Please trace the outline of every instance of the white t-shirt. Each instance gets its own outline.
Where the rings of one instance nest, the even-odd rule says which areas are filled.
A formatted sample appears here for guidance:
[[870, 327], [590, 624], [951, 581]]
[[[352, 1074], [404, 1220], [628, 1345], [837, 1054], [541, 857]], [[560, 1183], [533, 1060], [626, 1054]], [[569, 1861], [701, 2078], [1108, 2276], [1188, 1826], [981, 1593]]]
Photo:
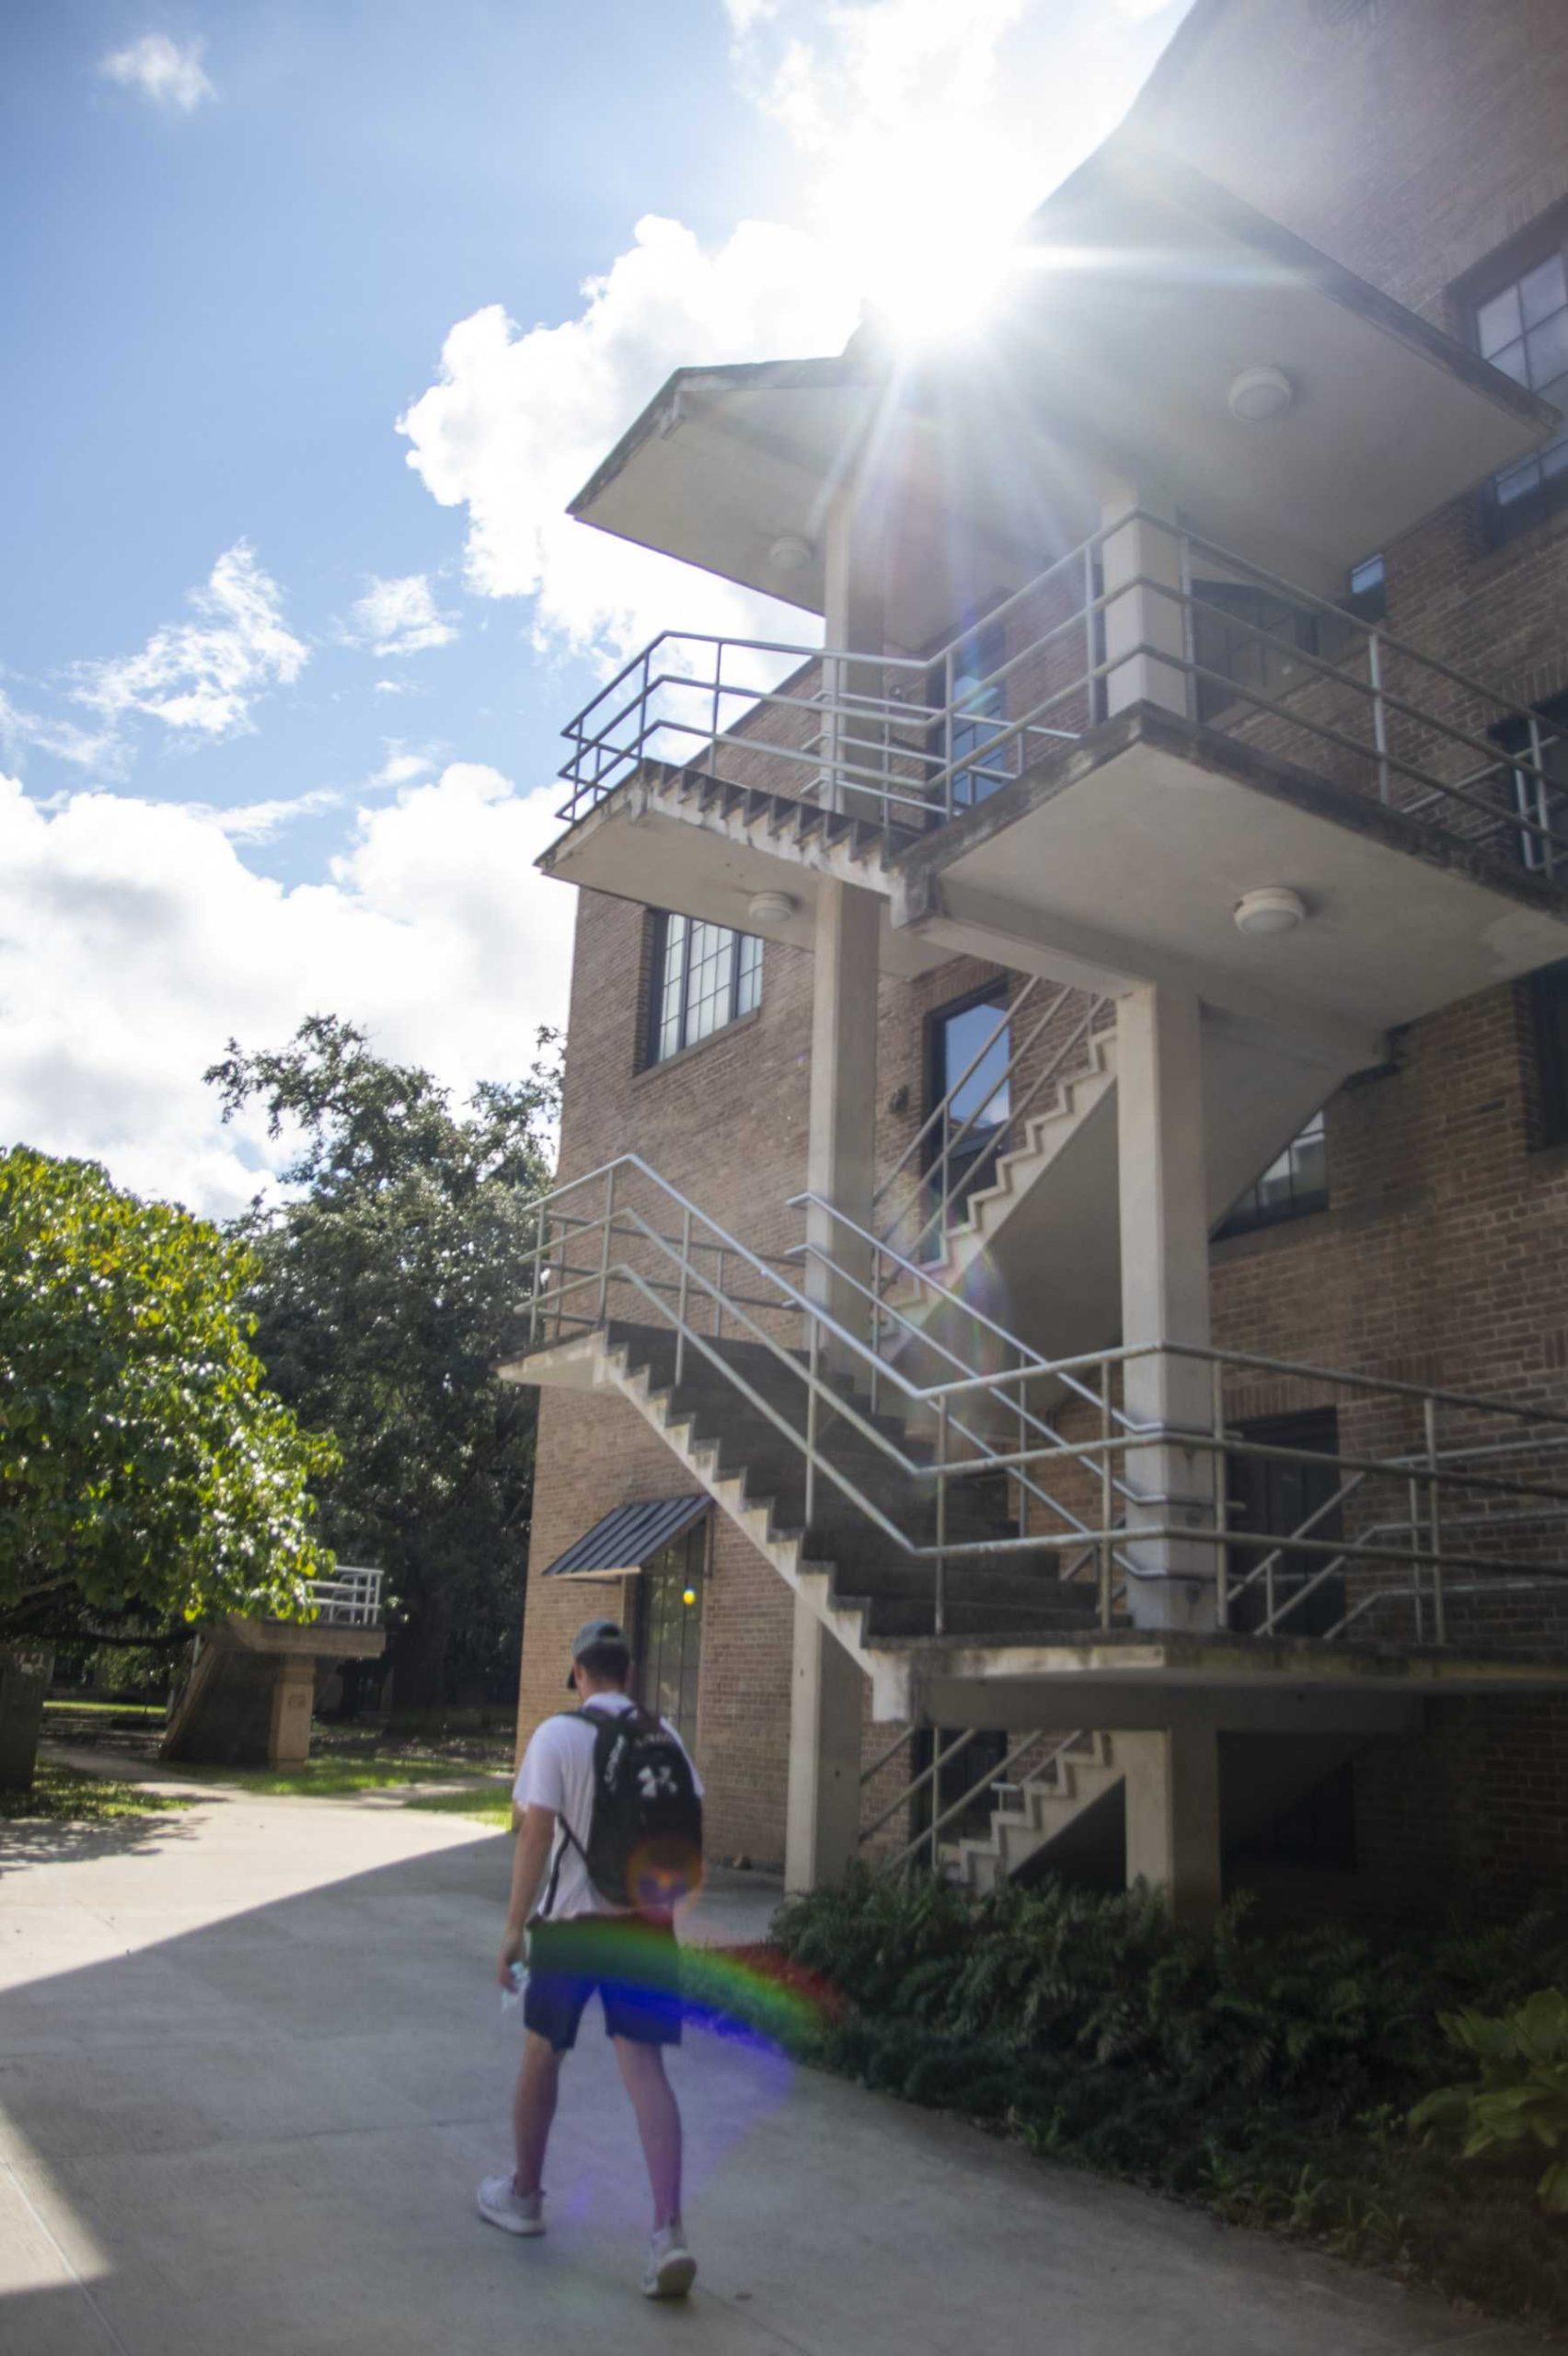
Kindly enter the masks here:
[[[559, 1819], [549, 1863], [536, 1911], [540, 1918], [558, 1921], [575, 1916], [625, 1912], [603, 1900], [589, 1878], [582, 1851], [588, 1843], [593, 1811], [595, 1729], [592, 1722], [574, 1712], [548, 1717], [536, 1728], [525, 1750], [513, 1787], [513, 1803], [520, 1809], [536, 1805], [552, 1809]], [[592, 1696], [592, 1710], [606, 1714], [633, 1708], [633, 1697], [611, 1691]], [[666, 1719], [660, 1722], [678, 1743], [678, 1731]], [[693, 1767], [694, 1786], [699, 1798], [704, 1788]], [[564, 1827], [569, 1827], [577, 1845], [568, 1839]]]

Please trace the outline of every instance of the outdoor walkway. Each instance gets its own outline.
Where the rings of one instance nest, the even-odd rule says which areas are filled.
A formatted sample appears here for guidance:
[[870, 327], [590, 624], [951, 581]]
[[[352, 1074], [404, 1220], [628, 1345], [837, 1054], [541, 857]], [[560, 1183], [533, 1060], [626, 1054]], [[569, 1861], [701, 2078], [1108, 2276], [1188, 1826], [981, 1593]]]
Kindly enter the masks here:
[[[690, 2131], [688, 2222], [703, 2270], [687, 2311], [650, 2307], [635, 2291], [644, 2223], [640, 2172], [605, 2041], [594, 2028], [568, 2075], [549, 2177], [551, 2235], [536, 2244], [504, 2238], [472, 2213], [475, 2178], [506, 2158], [505, 2107], [518, 2032], [503, 2027], [491, 1976], [507, 1869], [507, 1842], [460, 1819], [375, 1806], [237, 1796], [103, 1831], [0, 1827], [0, 2349], [8, 2356], [428, 2356], [445, 2350], [732, 2351], [739, 2356], [1355, 2356], [1441, 2349], [1500, 2356], [1535, 2344], [1511, 2331], [1463, 2322], [1389, 2284], [1067, 2170], [1043, 2166], [960, 2126], [708, 2036], [692, 2037], [675, 2065]], [[743, 1934], [757, 1911], [750, 1896], [723, 1901]]]

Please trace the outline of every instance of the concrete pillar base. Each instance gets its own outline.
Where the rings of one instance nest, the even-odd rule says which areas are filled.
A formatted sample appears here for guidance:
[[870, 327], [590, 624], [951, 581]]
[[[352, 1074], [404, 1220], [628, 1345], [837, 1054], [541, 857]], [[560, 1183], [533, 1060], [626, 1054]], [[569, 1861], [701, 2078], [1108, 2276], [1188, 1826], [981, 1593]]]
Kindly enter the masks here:
[[1213, 1921], [1222, 1901], [1218, 1737], [1212, 1727], [1154, 1732], [1115, 1733], [1115, 1756], [1124, 1768], [1126, 1877], [1129, 1886], [1141, 1878], [1164, 1895], [1175, 1921], [1199, 1928]]
[[795, 1602], [784, 1887], [790, 1895], [824, 1887], [841, 1879], [857, 1852], [860, 1803], [861, 1740], [864, 1680], [857, 1663], [799, 1596]]

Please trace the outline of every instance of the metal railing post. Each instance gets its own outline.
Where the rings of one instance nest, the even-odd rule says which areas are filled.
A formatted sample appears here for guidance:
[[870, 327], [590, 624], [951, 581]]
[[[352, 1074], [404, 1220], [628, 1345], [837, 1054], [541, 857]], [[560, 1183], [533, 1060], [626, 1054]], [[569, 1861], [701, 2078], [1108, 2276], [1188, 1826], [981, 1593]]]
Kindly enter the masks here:
[[1111, 1398], [1112, 1368], [1107, 1358], [1100, 1366], [1101, 1401], [1101, 1440], [1100, 1519], [1102, 1535], [1099, 1550], [1100, 1623], [1103, 1630], [1110, 1630], [1113, 1616], [1114, 1486], [1113, 1463], [1112, 1449], [1113, 1419]]
[[1229, 1600], [1229, 1575], [1228, 1538], [1228, 1492], [1226, 1439], [1223, 1362], [1216, 1360], [1212, 1369], [1212, 1408], [1215, 1446], [1214, 1467], [1214, 1489], [1215, 1500], [1216, 1615], [1220, 1628], [1228, 1627]]
[[949, 1402], [944, 1392], [938, 1403], [936, 1528], [934, 1634], [939, 1637], [945, 1635], [946, 1603], [947, 1472]]
[[809, 1320], [804, 1518], [806, 1530], [810, 1530], [814, 1525], [819, 1420], [820, 1322], [814, 1316]]
[[607, 1314], [607, 1296], [614, 1218], [616, 1164], [612, 1162], [606, 1172], [606, 1184], [598, 1301], [598, 1322], [605, 1322]]
[[1383, 693], [1381, 643], [1379, 632], [1373, 628], [1367, 632], [1368, 683], [1371, 695], [1374, 744], [1376, 752], [1378, 798], [1385, 805], [1390, 800], [1387, 720]]
[[1427, 1493], [1432, 1592], [1435, 1641], [1440, 1646], [1446, 1642], [1446, 1609], [1441, 1547], [1441, 1517], [1436, 1426], [1436, 1401], [1429, 1395], [1424, 1403], [1424, 1435], [1428, 1474]]
[[1424, 1639], [1425, 1623], [1424, 1599], [1421, 1569], [1422, 1518], [1420, 1481], [1412, 1472], [1407, 1483], [1411, 1536], [1412, 1576], [1415, 1640], [1420, 1643]]
[[538, 1347], [540, 1339], [540, 1310], [542, 1263], [546, 1220], [544, 1210], [541, 1204], [536, 1210], [536, 1239], [533, 1258], [534, 1263], [529, 1322], [529, 1349]]
[[713, 1338], [721, 1338], [726, 1259], [724, 1247], [721, 1245], [715, 1248], [717, 1260], [713, 1308]]
[[1085, 695], [1084, 729], [1088, 730], [1096, 723], [1096, 642], [1094, 599], [1094, 544], [1090, 538], [1083, 544], [1083, 613], [1085, 641], [1084, 691]]
[[1184, 673], [1183, 689], [1187, 718], [1195, 720], [1197, 696], [1195, 627], [1193, 595], [1192, 553], [1190, 535], [1183, 529], [1177, 530], [1179, 583]]
[[677, 1387], [683, 1379], [686, 1326], [688, 1315], [688, 1296], [691, 1246], [691, 1214], [689, 1206], [683, 1206], [681, 1233], [681, 1253], [674, 1365], [674, 1380]]
[[1550, 796], [1542, 765], [1544, 750], [1539, 716], [1532, 710], [1528, 718], [1529, 754], [1535, 779], [1537, 823], [1541, 829], [1539, 856], [1549, 878], [1554, 874], [1554, 847], [1551, 818]]

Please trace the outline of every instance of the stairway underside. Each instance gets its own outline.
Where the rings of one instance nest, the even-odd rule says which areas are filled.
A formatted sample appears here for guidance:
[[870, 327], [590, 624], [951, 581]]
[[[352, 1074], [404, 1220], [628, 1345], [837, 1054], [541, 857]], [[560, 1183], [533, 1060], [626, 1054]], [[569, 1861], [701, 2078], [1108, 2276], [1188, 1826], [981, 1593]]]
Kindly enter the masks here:
[[[1568, 1691], [1568, 1661], [1301, 1639], [1099, 1627], [1092, 1591], [1057, 1578], [1052, 1552], [1010, 1556], [995, 1570], [958, 1558], [948, 1564], [949, 1632], [931, 1633], [931, 1565], [899, 1551], [848, 1507], [822, 1502], [813, 1528], [805, 1528], [802, 1458], [711, 1366], [674, 1382], [674, 1336], [665, 1329], [614, 1323], [541, 1347], [502, 1369], [507, 1380], [618, 1396], [638, 1409], [672, 1450], [672, 1489], [682, 1476], [704, 1487], [850, 1653], [870, 1680], [873, 1714], [879, 1720], [1007, 1729], [1095, 1727], [1136, 1729], [1202, 1724], [1237, 1730], [1308, 1733], [1408, 1730], [1429, 1698]], [[762, 1392], [772, 1355], [760, 1345], [723, 1344], [723, 1363]], [[845, 1449], [841, 1461], [865, 1478], [878, 1474], [875, 1450]], [[949, 1531], [953, 1542], [981, 1531], [978, 1523]]]

